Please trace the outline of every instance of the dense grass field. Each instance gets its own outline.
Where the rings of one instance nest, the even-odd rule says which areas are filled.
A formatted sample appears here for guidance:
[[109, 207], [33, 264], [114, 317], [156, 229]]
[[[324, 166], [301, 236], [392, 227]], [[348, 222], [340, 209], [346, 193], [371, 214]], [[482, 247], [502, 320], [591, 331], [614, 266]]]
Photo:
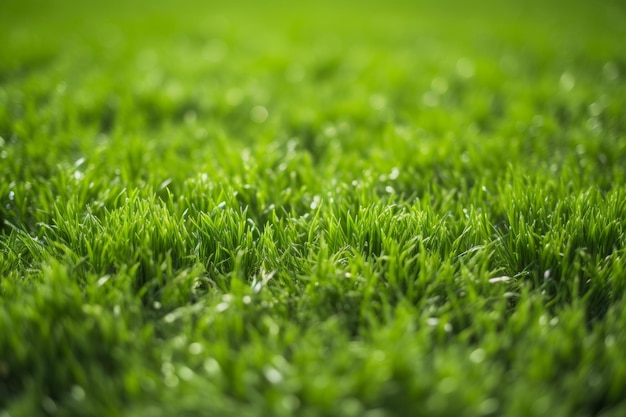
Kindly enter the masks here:
[[0, 416], [475, 416], [626, 417], [626, 5], [621, 1], [522, 2], [402, 1], [336, 3], [324, 0], [302, 4], [274, 2], [102, 2], [1, 0], [0, 13]]

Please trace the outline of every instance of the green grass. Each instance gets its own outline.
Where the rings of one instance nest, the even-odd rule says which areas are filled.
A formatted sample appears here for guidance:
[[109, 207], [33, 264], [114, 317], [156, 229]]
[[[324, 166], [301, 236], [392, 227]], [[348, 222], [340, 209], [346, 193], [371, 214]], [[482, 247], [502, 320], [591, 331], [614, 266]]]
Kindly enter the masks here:
[[0, 416], [418, 416], [626, 416], [626, 233], [626, 25], [626, 9], [620, 1], [526, 2], [349, 2], [212, 4], [198, 1], [92, 5], [68, 1], [44, 2], [10, 0], [0, 6]]

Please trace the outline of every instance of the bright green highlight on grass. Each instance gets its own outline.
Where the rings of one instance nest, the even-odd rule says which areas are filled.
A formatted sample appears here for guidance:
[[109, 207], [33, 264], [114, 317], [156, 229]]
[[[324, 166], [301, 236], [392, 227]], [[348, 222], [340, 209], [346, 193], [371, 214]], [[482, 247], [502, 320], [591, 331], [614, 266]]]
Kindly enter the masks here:
[[387, 2], [295, 5], [287, 3], [221, 5], [202, 2], [88, 5], [78, 2], [2, 2], [0, 14], [0, 416], [410, 416], [626, 416], [626, 280], [626, 116], [626, 9], [619, 1], [578, 1], [560, 4], [540, 2]]

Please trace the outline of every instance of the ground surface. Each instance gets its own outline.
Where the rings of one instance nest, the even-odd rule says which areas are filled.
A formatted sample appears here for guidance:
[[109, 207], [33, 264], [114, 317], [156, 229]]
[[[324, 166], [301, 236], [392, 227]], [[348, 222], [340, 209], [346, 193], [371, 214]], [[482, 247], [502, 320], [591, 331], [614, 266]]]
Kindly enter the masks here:
[[621, 1], [525, 2], [454, 2], [310, 3], [218, 4], [156, 1], [85, 6], [84, 2], [0, 2], [0, 411], [0, 416], [262, 416], [626, 416], [626, 280], [626, 116], [626, 9]]

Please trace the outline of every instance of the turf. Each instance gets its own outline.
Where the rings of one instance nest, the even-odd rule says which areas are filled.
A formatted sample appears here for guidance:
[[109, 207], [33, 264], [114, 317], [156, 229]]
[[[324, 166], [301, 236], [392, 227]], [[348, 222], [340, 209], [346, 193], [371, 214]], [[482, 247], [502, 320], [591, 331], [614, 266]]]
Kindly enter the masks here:
[[222, 4], [196, 1], [92, 4], [6, 0], [0, 4], [0, 406], [0, 416], [427, 416], [626, 416], [626, 248], [626, 47], [626, 9], [621, 1], [522, 2], [327, 2], [296, 5], [284, 2]]

